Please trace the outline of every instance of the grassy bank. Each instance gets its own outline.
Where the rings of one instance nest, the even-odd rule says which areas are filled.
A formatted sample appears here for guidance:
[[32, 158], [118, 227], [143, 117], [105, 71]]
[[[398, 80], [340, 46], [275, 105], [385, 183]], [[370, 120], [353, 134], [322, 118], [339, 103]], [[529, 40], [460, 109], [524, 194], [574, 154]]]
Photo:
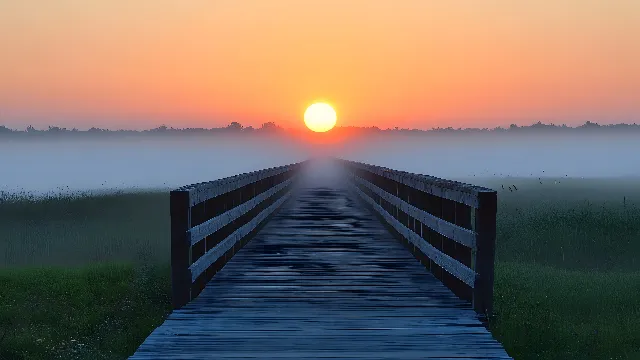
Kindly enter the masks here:
[[[7, 333], [0, 342], [0, 359], [125, 359], [162, 319], [169, 309], [170, 282], [169, 278], [168, 195], [159, 193], [113, 195], [75, 199], [53, 198], [42, 201], [17, 200], [0, 202], [0, 313], [0, 337]], [[640, 188], [613, 180], [564, 180], [553, 184], [519, 179], [516, 191], [502, 190], [499, 181], [491, 185], [499, 191], [499, 199], [495, 307], [497, 315], [491, 326], [493, 332], [515, 359], [640, 359], [640, 266], [636, 257], [640, 250]]]
[[35, 199], [5, 198], [0, 204], [0, 266], [27, 266], [35, 264], [75, 266], [107, 261], [167, 263], [170, 255], [169, 232], [169, 193], [147, 192], [145, 193], [126, 193], [87, 197], [51, 197], [43, 199]]
[[508, 353], [516, 359], [640, 359], [640, 272], [603, 272], [566, 270], [540, 265], [516, 263], [498, 263], [496, 268], [495, 299], [496, 319], [491, 325], [493, 335], [503, 343]]
[[0, 359], [123, 359], [130, 355], [151, 331], [161, 323], [170, 310], [170, 295], [169, 268], [165, 266], [138, 266], [109, 264], [105, 265], [88, 265], [76, 268], [64, 268], [58, 267], [7, 269], [0, 271]]

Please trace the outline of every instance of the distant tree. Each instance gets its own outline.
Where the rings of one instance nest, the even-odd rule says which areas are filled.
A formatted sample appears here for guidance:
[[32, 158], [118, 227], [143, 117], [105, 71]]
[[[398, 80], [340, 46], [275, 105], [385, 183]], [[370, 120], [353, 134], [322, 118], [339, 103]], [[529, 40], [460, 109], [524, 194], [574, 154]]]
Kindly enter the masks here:
[[[363, 127], [351, 126], [337, 127], [335, 131], [346, 131], [356, 133], [370, 133], [379, 132], [388, 133], [400, 131], [404, 133], [421, 134], [456, 133], [482, 133], [486, 132], [503, 133], [510, 131], [529, 133], [544, 133], [558, 131], [566, 132], [577, 131], [585, 131], [589, 132], [598, 131], [620, 132], [631, 131], [640, 131], [640, 125], [636, 124], [624, 123], [604, 125], [589, 121], [579, 126], [572, 127], [565, 125], [545, 124], [539, 121], [530, 125], [519, 126], [512, 123], [507, 129], [499, 126], [491, 129], [487, 128], [456, 128], [448, 127], [444, 128], [436, 127], [429, 130], [411, 129], [394, 127], [383, 130], [375, 126]], [[257, 131], [264, 132], [285, 131], [274, 122], [266, 122], [257, 128], [250, 126], [244, 127], [238, 122], [231, 122], [229, 125], [217, 128], [206, 129], [200, 128], [168, 128], [165, 124], [153, 129], [141, 130], [110, 130], [93, 127], [88, 130], [69, 129], [56, 126], [50, 126], [45, 130], [39, 130], [30, 125], [24, 130], [16, 130], [0, 125], [0, 134], [23, 134], [27, 133], [36, 134], [65, 133], [63, 132], [76, 133], [132, 134], [169, 133], [198, 133], [202, 132], [213, 133], [223, 133], [228, 131], [249, 132]]]
[[585, 124], [581, 125], [580, 128], [596, 128], [600, 127], [600, 125], [596, 123], [594, 123], [590, 121], [586, 121]]
[[235, 122], [231, 122], [227, 127], [228, 130], [236, 131], [240, 131], [244, 128], [243, 127], [239, 122], [233, 121]]
[[279, 129], [278, 125], [277, 125], [273, 122], [266, 122], [261, 125], [260, 130], [265, 131], [275, 131]]
[[68, 130], [65, 128], [61, 128], [57, 126], [49, 126], [47, 131], [49, 132], [53, 132], [57, 133], [61, 132], [65, 132]]
[[152, 132], [163, 132], [167, 131], [168, 127], [166, 125], [162, 125], [158, 127], [150, 130]]

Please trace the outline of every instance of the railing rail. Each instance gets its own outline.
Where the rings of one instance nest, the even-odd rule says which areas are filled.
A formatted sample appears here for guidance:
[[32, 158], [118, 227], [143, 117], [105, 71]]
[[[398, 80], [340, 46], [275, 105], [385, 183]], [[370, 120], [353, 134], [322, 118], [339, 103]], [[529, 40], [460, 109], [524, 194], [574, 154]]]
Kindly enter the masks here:
[[490, 189], [424, 175], [410, 173], [352, 161], [337, 159], [348, 170], [349, 178], [356, 192], [395, 230], [418, 259], [440, 280], [460, 298], [471, 302], [475, 311], [483, 317], [490, 316], [492, 312], [493, 296], [497, 195], [496, 191]]
[[245, 243], [267, 217], [271, 214], [289, 197], [291, 188], [301, 168], [307, 162], [302, 162], [238, 175], [214, 181], [185, 186], [172, 191], [170, 195], [171, 234], [172, 301], [174, 309], [180, 308], [198, 295], [206, 284]]

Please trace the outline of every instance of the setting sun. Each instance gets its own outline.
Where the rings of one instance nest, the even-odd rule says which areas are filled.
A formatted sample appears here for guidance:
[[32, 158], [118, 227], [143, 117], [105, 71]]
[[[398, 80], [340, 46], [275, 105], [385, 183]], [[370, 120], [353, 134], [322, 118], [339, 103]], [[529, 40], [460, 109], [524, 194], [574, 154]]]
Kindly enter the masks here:
[[337, 117], [335, 111], [329, 104], [323, 103], [315, 103], [307, 108], [304, 115], [304, 120], [307, 127], [311, 130], [315, 132], [325, 132], [331, 130], [335, 126]]

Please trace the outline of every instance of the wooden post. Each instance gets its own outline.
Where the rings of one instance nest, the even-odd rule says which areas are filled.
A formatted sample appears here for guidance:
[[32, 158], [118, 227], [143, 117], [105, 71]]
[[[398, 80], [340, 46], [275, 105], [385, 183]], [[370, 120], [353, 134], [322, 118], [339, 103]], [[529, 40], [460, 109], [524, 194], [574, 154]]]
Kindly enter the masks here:
[[190, 263], [190, 245], [187, 241], [186, 233], [189, 229], [191, 224], [189, 198], [189, 191], [177, 190], [170, 193], [171, 238], [171, 262], [172, 284], [172, 304], [174, 309], [179, 309], [191, 300], [191, 274], [189, 269]]
[[[455, 224], [455, 210], [456, 202], [445, 198], [440, 198], [441, 208], [440, 218], [450, 223]], [[460, 283], [457, 278], [445, 270], [443, 268], [442, 273], [442, 283], [446, 286], [456, 295], [460, 297], [461, 292]], [[442, 247], [442, 251], [446, 254], [459, 261], [456, 256], [457, 246], [459, 244], [445, 236], [441, 235], [440, 236]]]
[[[461, 203], [455, 203], [455, 224], [467, 229], [473, 230], [471, 212], [472, 207]], [[458, 244], [456, 246], [456, 259], [467, 267], [472, 268], [472, 257], [473, 251], [471, 248]], [[458, 297], [471, 302], [473, 298], [473, 289], [463, 283], [460, 288], [462, 293]]]
[[478, 207], [475, 211], [475, 230], [477, 233], [475, 263], [476, 280], [473, 295], [473, 308], [478, 314], [489, 317], [492, 313], [493, 290], [496, 231], [497, 193], [494, 191], [487, 191], [478, 193]]

